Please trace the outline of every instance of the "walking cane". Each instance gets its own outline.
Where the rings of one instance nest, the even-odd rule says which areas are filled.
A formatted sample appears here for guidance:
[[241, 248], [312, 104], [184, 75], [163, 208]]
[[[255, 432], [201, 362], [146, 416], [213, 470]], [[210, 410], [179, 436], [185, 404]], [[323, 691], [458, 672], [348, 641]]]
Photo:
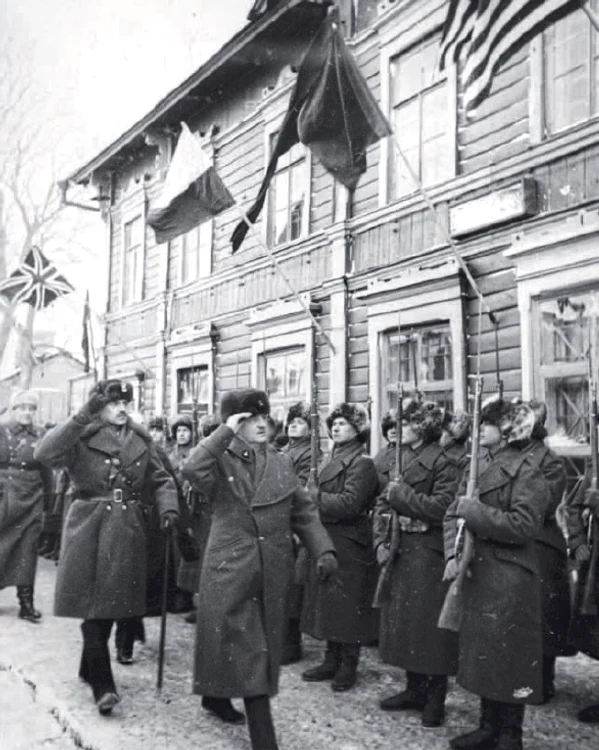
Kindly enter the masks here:
[[161, 620], [158, 659], [158, 666], [157, 681], [156, 688], [159, 693], [163, 685], [163, 675], [165, 648], [167, 612], [168, 586], [171, 548], [172, 526], [170, 525], [165, 528], [165, 556], [161, 610]]

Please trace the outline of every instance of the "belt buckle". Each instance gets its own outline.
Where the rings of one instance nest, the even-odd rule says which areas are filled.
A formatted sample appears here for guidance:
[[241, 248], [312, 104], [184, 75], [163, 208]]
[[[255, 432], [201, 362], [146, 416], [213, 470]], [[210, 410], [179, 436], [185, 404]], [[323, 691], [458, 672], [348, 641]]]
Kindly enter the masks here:
[[113, 490], [113, 499], [115, 503], [122, 503], [123, 501], [123, 493], [122, 489], [118, 488]]

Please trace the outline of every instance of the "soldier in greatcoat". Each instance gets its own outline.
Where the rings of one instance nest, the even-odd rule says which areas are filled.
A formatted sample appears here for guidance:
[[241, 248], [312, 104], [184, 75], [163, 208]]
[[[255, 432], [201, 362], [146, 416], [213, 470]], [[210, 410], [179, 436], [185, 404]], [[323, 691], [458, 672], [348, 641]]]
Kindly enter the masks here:
[[556, 511], [562, 500], [567, 480], [562, 460], [544, 443], [547, 433], [545, 426], [547, 408], [544, 402], [536, 401], [528, 402], [534, 413], [535, 421], [529, 441], [520, 445], [511, 441], [513, 445], [524, 451], [531, 464], [542, 473], [547, 483], [550, 493], [542, 528], [536, 540], [536, 547], [541, 570], [543, 634], [543, 703], [548, 702], [555, 694], [554, 682], [556, 657], [573, 654], [568, 642], [570, 616], [570, 592], [566, 541], [556, 519]]
[[379, 564], [384, 565], [390, 556], [389, 540], [381, 531], [386, 525], [378, 521], [386, 514], [393, 512], [392, 523], [398, 523], [401, 530], [399, 549], [392, 562], [390, 598], [382, 607], [379, 646], [382, 661], [406, 669], [406, 688], [401, 692], [383, 699], [379, 706], [388, 711], [414, 709], [422, 711], [422, 725], [428, 727], [439, 726], [444, 720], [444, 709], [449, 675], [455, 674], [457, 663], [457, 637], [453, 634], [439, 629], [436, 625], [448, 586], [442, 581], [444, 568], [442, 523], [446, 510], [454, 500], [458, 479], [455, 469], [438, 443], [441, 432], [443, 412], [434, 402], [406, 399], [403, 407], [402, 444], [402, 473], [399, 481], [391, 481], [385, 493], [378, 498], [375, 510], [374, 539]]
[[535, 417], [528, 406], [511, 405], [496, 397], [481, 410], [480, 446], [487, 452], [479, 467], [478, 492], [473, 498], [463, 495], [468, 477], [463, 478], [457, 499], [448, 510], [445, 521], [446, 580], [452, 580], [456, 576], [455, 543], [458, 517], [465, 519], [465, 529], [474, 536], [474, 555], [462, 588], [462, 613], [457, 681], [463, 688], [481, 697], [479, 728], [450, 740], [451, 747], [457, 750], [471, 750], [492, 747], [496, 750], [521, 750], [525, 704], [542, 702], [542, 632], [541, 577], [535, 541], [541, 531], [551, 495], [546, 481], [525, 453], [510, 443], [530, 439]]
[[[310, 404], [306, 402], [297, 402], [290, 407], [285, 420], [285, 429], [289, 440], [281, 450], [288, 455], [292, 462], [294, 470], [302, 487], [306, 487], [310, 475], [311, 463], [311, 427]], [[294, 551], [296, 555], [296, 561], [293, 579], [290, 588], [288, 606], [288, 618], [287, 629], [281, 662], [283, 666], [301, 661], [302, 653], [300, 622], [307, 562], [308, 558], [306, 548], [301, 545], [298, 538], [294, 537]]]
[[14, 393], [11, 400], [11, 420], [0, 425], [0, 589], [16, 585], [19, 604], [19, 617], [33, 623], [38, 623], [42, 615], [34, 606], [33, 598], [37, 561], [37, 549], [41, 530], [44, 505], [48, 505], [53, 492], [53, 473], [34, 457], [34, 450], [42, 431], [32, 423], [38, 406], [37, 395], [30, 391], [21, 390]]
[[268, 396], [257, 389], [225, 393], [221, 402], [221, 425], [195, 448], [183, 469], [183, 476], [206, 494], [212, 506], [212, 522], [200, 578], [193, 691], [203, 696], [202, 705], [225, 721], [235, 723], [243, 721], [243, 715], [234, 708], [230, 698], [244, 697], [252, 746], [256, 750], [278, 750], [270, 709], [270, 697], [277, 693], [280, 660], [286, 623], [286, 604], [294, 561], [292, 534], [297, 534], [317, 561], [320, 575], [324, 580], [334, 573], [337, 567], [333, 544], [318, 518], [318, 512], [308, 493], [300, 486], [289, 457], [279, 453], [268, 443], [266, 417], [270, 410]]
[[55, 616], [82, 618], [83, 648], [79, 676], [90, 684], [100, 714], [109, 714], [119, 701], [112, 674], [108, 644], [113, 622], [118, 619], [143, 616], [146, 608], [146, 540], [141, 498], [152, 498], [158, 507], [165, 527], [178, 518], [176, 490], [173, 481], [165, 470], [148, 433], [128, 418], [127, 408], [133, 397], [132, 385], [118, 380], [107, 380], [94, 385], [87, 403], [78, 413], [46, 434], [36, 447], [35, 458], [51, 468], [68, 468], [74, 487], [74, 498], [66, 517], [55, 591]]
[[307, 681], [320, 681], [331, 680], [331, 688], [339, 693], [348, 690], [355, 685], [361, 647], [375, 642], [378, 629], [378, 612], [371, 607], [376, 584], [377, 571], [372, 542], [372, 527], [370, 514], [376, 498], [378, 479], [372, 458], [365, 453], [365, 443], [369, 429], [368, 414], [364, 408], [356, 404], [343, 403], [335, 407], [328, 415], [326, 423], [333, 445], [332, 450], [321, 466], [318, 476], [318, 487], [314, 494], [323, 524], [333, 539], [338, 554], [339, 574], [335, 586], [325, 585], [318, 579], [316, 560], [309, 560], [301, 621], [301, 631], [326, 642], [325, 658], [321, 664], [304, 672], [301, 677]]
[[455, 467], [460, 479], [469, 463], [468, 442], [471, 426], [471, 417], [467, 412], [458, 409], [454, 412], [444, 409], [443, 425], [441, 437], [439, 443], [444, 450], [446, 456]]

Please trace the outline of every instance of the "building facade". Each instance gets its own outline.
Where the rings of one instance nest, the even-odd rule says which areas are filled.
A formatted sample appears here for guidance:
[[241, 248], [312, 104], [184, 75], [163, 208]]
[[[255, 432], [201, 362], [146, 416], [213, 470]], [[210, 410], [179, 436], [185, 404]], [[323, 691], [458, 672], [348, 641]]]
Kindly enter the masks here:
[[[167, 245], [158, 245], [144, 218], [163, 181], [181, 119], [200, 135], [207, 154], [240, 206], [248, 209], [257, 193], [295, 78], [295, 67], [326, 10], [326, 3], [306, 0], [282, 0], [249, 25], [119, 139], [71, 177], [69, 187], [83, 186], [99, 200], [106, 225], [110, 282], [103, 361], [106, 375], [138, 379], [136, 408], [148, 415], [186, 410], [196, 401], [200, 412], [214, 412], [224, 390], [252, 385], [268, 389], [275, 411], [282, 415], [290, 402], [310, 398], [315, 387], [323, 416], [333, 403], [346, 399], [368, 405], [375, 425], [393, 402], [398, 378], [453, 407], [467, 406], [469, 376], [475, 373], [478, 350], [487, 394], [502, 382], [506, 395], [543, 398], [549, 407], [548, 427], [555, 447], [567, 457], [573, 474], [588, 451], [588, 376], [598, 371], [599, 227], [599, 37], [581, 10], [555, 25], [514, 56], [496, 76], [491, 94], [470, 118], [462, 113], [458, 64], [441, 76], [435, 72], [441, 29], [449, 0], [342, 3], [340, 11], [350, 49], [396, 133], [368, 150], [368, 167], [352, 196], [342, 189], [301, 144], [295, 147], [279, 162], [257, 230], [331, 339], [335, 352], [311, 329], [309, 320], [251, 232], [237, 254], [231, 254], [230, 237], [240, 216], [235, 207]], [[445, 233], [449, 231], [497, 322], [479, 314], [479, 303], [448, 246]], [[437, 211], [432, 214], [399, 157], [397, 143], [407, 157]], [[371, 448], [376, 451], [381, 439], [375, 428]]]

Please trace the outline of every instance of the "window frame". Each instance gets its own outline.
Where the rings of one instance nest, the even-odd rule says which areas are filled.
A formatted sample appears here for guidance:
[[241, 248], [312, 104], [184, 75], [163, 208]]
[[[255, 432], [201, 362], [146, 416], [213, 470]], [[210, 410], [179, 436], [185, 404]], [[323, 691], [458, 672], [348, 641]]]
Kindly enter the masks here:
[[[178, 288], [192, 284], [200, 280], [211, 276], [213, 268], [214, 225], [214, 219], [211, 218], [197, 226], [188, 232], [177, 238], [179, 252], [178, 253], [178, 270], [177, 274]], [[198, 254], [197, 273], [194, 278], [184, 279], [185, 265], [185, 251], [186, 239], [191, 232], [198, 232]], [[208, 261], [207, 266], [202, 273], [201, 264], [201, 255], [202, 251], [201, 234], [203, 226], [210, 239]]]
[[198, 334], [193, 340], [189, 339], [182, 342], [172, 341], [167, 344], [170, 367], [170, 382], [169, 403], [171, 416], [177, 414], [178, 402], [178, 371], [198, 367], [206, 367], [208, 371], [208, 413], [213, 413], [215, 406], [214, 400], [215, 390], [214, 367], [214, 354], [213, 345], [210, 335], [210, 325], [206, 325], [206, 332]]
[[[121, 238], [119, 297], [120, 309], [125, 309], [144, 301], [144, 285], [147, 244], [146, 218], [147, 204], [145, 192], [142, 188], [124, 199], [121, 205], [120, 240]], [[138, 256], [139, 271], [133, 283], [133, 296], [131, 300], [126, 299], [125, 273], [126, 269], [126, 227], [139, 218], [141, 222], [141, 242], [137, 250]]]

